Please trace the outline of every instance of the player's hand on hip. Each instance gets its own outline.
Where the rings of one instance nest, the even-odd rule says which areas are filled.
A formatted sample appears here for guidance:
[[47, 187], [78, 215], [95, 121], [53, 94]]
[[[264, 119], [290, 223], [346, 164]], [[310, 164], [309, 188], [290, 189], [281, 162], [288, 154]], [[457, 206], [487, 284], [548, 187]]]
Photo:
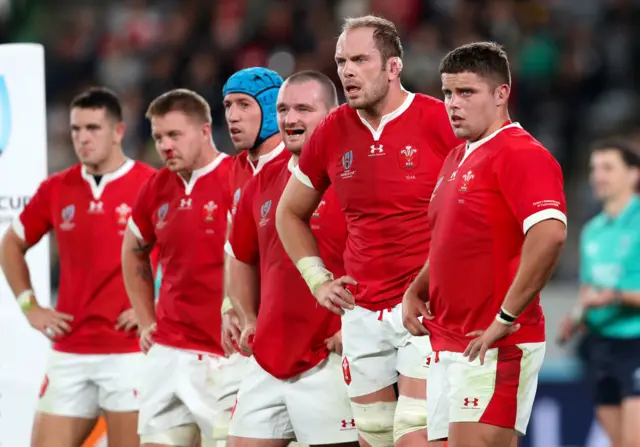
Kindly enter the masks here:
[[404, 327], [414, 336], [420, 336], [429, 335], [429, 331], [424, 325], [420, 318], [431, 320], [435, 317], [431, 313], [429, 305], [429, 301], [424, 301], [412, 287], [409, 287], [403, 296], [402, 305], [402, 319]]
[[249, 356], [252, 355], [252, 349], [254, 337], [256, 329], [256, 325], [255, 321], [250, 321], [245, 323], [241, 333], [239, 344], [240, 351], [245, 355]]
[[73, 316], [65, 313], [59, 312], [51, 308], [44, 308], [38, 305], [24, 313], [31, 326], [42, 333], [49, 338], [52, 339], [62, 336], [70, 332], [71, 328], [68, 322], [73, 321]]
[[352, 285], [357, 286], [358, 284], [354, 279], [349, 276], [342, 276], [341, 278], [326, 282], [320, 286], [318, 288], [315, 292], [315, 296], [320, 305], [339, 315], [344, 315], [344, 309], [352, 310], [355, 306], [355, 298], [351, 292], [347, 288], [348, 285]]
[[342, 340], [341, 331], [338, 331], [333, 335], [325, 340], [325, 343], [329, 351], [337, 353], [338, 355], [342, 355]]
[[118, 316], [117, 321], [115, 328], [117, 330], [123, 330], [124, 332], [128, 332], [133, 330], [137, 328], [138, 324], [137, 317], [133, 308], [124, 311]]
[[222, 315], [222, 342], [224, 351], [226, 356], [229, 356], [237, 351], [236, 347], [241, 338], [241, 329], [239, 319], [236, 310], [232, 308]]
[[153, 334], [157, 328], [156, 323], [153, 323], [148, 326], [142, 329], [141, 331], [139, 344], [142, 352], [146, 354], [150, 350], [154, 343], [153, 338]]
[[495, 320], [485, 331], [480, 330], [471, 332], [466, 335], [468, 337], [474, 337], [469, 344], [464, 352], [464, 356], [469, 358], [469, 362], [473, 362], [478, 357], [482, 366], [484, 363], [486, 353], [495, 342], [516, 331], [520, 328], [520, 324], [507, 325]]

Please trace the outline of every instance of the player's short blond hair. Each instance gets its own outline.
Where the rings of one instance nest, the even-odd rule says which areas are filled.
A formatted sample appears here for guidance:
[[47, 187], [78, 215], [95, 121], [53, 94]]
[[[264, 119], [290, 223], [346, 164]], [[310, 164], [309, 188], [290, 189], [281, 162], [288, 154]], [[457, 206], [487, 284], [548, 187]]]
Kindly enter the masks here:
[[353, 18], [346, 18], [342, 28], [342, 32], [363, 28], [373, 28], [373, 37], [377, 48], [381, 55], [383, 63], [392, 57], [403, 58], [403, 50], [401, 40], [396, 27], [394, 23], [384, 18], [372, 15]]
[[199, 120], [205, 123], [211, 123], [212, 121], [210, 106], [202, 96], [192, 90], [184, 89], [174, 89], [163, 94], [154, 99], [150, 104], [145, 115], [148, 119], [159, 116], [163, 116], [173, 111], [179, 111], [186, 115]]

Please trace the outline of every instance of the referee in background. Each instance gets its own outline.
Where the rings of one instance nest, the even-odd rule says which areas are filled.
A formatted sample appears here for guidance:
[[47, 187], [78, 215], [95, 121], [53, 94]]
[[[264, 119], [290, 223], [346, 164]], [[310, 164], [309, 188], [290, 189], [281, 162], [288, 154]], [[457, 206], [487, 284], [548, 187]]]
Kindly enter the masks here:
[[622, 140], [598, 143], [593, 149], [590, 160], [590, 180], [595, 196], [603, 204], [603, 211], [588, 222], [583, 228], [580, 243], [580, 286], [579, 300], [572, 315], [565, 318], [560, 329], [560, 342], [567, 342], [579, 329], [587, 329], [586, 358], [588, 373], [594, 387], [597, 418], [607, 434], [612, 446], [640, 446], [640, 198], [637, 193], [640, 177], [640, 155]]

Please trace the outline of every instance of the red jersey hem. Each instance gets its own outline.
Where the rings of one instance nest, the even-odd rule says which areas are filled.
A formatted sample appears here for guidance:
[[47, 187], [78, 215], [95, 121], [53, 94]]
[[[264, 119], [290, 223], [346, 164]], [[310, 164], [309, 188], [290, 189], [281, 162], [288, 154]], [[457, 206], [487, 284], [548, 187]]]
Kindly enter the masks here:
[[210, 344], [186, 341], [171, 341], [164, 338], [155, 336], [153, 341], [158, 344], [169, 347], [189, 351], [194, 351], [200, 353], [216, 355], [224, 357], [225, 356], [224, 352], [222, 348], [218, 346], [211, 346]]
[[321, 354], [313, 361], [305, 365], [295, 369], [293, 372], [281, 374], [278, 374], [271, 371], [267, 364], [262, 362], [259, 355], [254, 354], [254, 357], [259, 366], [265, 371], [272, 376], [280, 380], [288, 380], [300, 375], [312, 369], [318, 365], [323, 361], [330, 355], [330, 351], [326, 350], [320, 352]]
[[387, 300], [373, 303], [358, 301], [356, 298], [356, 305], [370, 311], [376, 312], [384, 310], [388, 310], [393, 308], [402, 302], [402, 297], [391, 300]]
[[72, 354], [93, 355], [121, 354], [125, 354], [141, 352], [138, 339], [135, 344], [117, 345], [106, 345], [102, 346], [93, 344], [89, 345], [69, 344], [62, 342], [53, 343], [53, 350], [59, 352]]
[[[509, 346], [526, 343], [537, 343], [546, 341], [544, 327], [541, 329], [536, 325], [531, 327], [522, 327], [516, 332], [494, 343], [490, 348], [495, 348]], [[464, 336], [449, 334], [440, 334], [432, 331], [430, 338], [433, 351], [438, 351], [457, 352], [461, 353], [465, 351], [468, 345], [473, 338]]]

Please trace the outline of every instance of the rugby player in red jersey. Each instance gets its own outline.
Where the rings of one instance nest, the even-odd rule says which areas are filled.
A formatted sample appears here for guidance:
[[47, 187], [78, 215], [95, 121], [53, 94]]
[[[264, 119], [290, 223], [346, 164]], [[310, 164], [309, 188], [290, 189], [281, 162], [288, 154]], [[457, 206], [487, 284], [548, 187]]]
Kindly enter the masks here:
[[[77, 96], [71, 103], [70, 123], [73, 146], [80, 163], [53, 175], [44, 181], [3, 239], [0, 254], [3, 271], [30, 325], [53, 340], [53, 349], [46, 370], [32, 435], [32, 447], [65, 447], [82, 444], [90, 433], [99, 415], [105, 414], [109, 446], [133, 447], [140, 445], [137, 433], [138, 401], [138, 370], [142, 356], [136, 331], [137, 321], [126, 294], [121, 271], [120, 247], [132, 207], [141, 186], [155, 171], [150, 166], [128, 159], [124, 154], [121, 145], [125, 130], [120, 101], [114, 93], [104, 88], [93, 88]], [[44, 308], [39, 305], [33, 292], [25, 254], [49, 232], [55, 233], [60, 260], [60, 282], [56, 308]]]

